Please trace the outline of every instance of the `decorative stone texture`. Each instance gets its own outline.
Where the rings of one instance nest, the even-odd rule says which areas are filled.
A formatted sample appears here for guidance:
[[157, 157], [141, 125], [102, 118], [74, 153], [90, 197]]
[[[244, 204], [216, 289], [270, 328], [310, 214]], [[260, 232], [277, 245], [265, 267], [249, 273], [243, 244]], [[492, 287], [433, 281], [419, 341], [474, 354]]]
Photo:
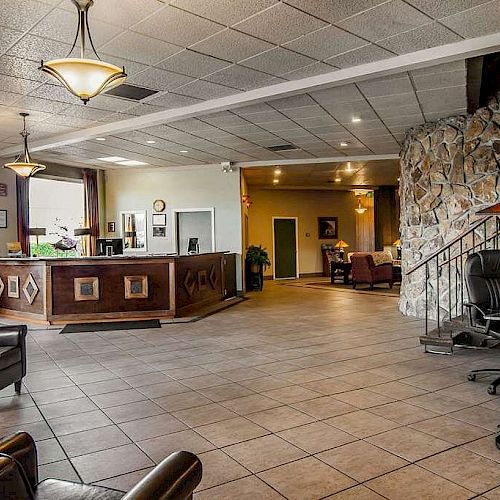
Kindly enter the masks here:
[[[488, 106], [477, 110], [474, 115], [450, 117], [416, 127], [407, 132], [401, 153], [400, 197], [401, 203], [401, 230], [403, 271], [407, 270], [457, 236], [467, 231], [471, 223], [477, 220], [474, 216], [475, 212], [500, 200], [500, 117], [498, 96], [489, 100]], [[400, 309], [403, 314], [421, 317], [425, 316], [425, 270], [421, 269], [409, 276], [404, 276], [401, 289]], [[432, 309], [437, 293], [432, 287], [435, 280], [436, 270], [431, 267], [428, 283], [430, 311], [430, 318], [436, 317], [436, 311]], [[447, 294], [441, 283], [440, 293]]]

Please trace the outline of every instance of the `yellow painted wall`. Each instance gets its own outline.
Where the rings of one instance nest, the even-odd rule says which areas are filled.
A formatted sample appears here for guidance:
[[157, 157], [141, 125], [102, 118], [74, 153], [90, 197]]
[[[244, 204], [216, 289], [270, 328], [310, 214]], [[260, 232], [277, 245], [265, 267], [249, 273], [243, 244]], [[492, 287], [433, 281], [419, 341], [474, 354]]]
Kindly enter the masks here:
[[[330, 191], [254, 189], [250, 186], [249, 191], [252, 202], [249, 212], [249, 239], [248, 244], [262, 245], [269, 251], [271, 262], [275, 258], [272, 254], [273, 242], [272, 217], [298, 217], [298, 234], [299, 268], [299, 274], [322, 273], [321, 243], [336, 243], [338, 240], [318, 240], [318, 217], [327, 216], [338, 216], [338, 236], [351, 245], [346, 251], [356, 251], [356, 245], [356, 198], [352, 192], [344, 191]], [[266, 270], [265, 275], [272, 275], [272, 268]]]

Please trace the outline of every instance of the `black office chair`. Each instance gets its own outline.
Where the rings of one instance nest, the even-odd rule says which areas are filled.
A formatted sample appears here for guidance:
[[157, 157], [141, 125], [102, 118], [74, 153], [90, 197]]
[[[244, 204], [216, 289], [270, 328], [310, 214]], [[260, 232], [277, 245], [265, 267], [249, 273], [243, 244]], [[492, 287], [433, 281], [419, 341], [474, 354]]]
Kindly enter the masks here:
[[[472, 327], [479, 328], [487, 338], [500, 341], [500, 250], [482, 250], [468, 256], [465, 267], [465, 275], [469, 298], [469, 302], [465, 304], [469, 312], [469, 320]], [[495, 374], [499, 375], [487, 388], [489, 394], [496, 394], [496, 388], [500, 385], [500, 368], [488, 368], [470, 371], [468, 375], [468, 381], [474, 381], [477, 375], [488, 375]]]

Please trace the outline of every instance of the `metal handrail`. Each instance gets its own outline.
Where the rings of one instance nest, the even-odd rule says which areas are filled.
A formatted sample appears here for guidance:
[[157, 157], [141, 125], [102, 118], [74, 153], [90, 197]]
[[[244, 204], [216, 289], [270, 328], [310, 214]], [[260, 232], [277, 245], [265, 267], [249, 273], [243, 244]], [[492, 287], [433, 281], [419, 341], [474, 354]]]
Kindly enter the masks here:
[[445, 245], [428, 256], [424, 259], [420, 261], [404, 274], [409, 275], [411, 274], [441, 254], [455, 244], [470, 234], [473, 234], [476, 229], [493, 217], [494, 216], [484, 216], [479, 220], [474, 223], [466, 232], [456, 237], [449, 242]]

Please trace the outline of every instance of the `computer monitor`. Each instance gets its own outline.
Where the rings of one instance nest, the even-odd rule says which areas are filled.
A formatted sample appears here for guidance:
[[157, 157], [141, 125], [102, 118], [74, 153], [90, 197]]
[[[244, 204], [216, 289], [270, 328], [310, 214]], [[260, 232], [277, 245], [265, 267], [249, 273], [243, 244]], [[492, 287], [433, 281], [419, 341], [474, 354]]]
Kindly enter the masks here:
[[97, 256], [104, 256], [123, 255], [123, 240], [119, 238], [115, 238], [111, 239], [97, 239]]
[[190, 237], [188, 241], [188, 254], [198, 254], [199, 252], [199, 239], [195, 237]]

